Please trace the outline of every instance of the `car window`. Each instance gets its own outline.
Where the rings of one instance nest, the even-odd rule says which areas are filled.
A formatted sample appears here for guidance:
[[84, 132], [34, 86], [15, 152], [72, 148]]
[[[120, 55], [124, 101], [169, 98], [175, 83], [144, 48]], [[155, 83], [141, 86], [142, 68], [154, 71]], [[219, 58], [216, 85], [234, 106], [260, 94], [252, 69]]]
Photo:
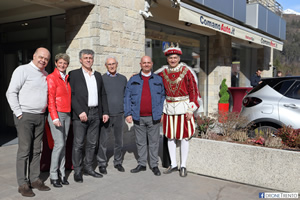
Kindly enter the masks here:
[[263, 81], [263, 82], [255, 87], [249, 92], [247, 93], [249, 94], [253, 93], [259, 90], [265, 86], [266, 84], [267, 83]]
[[273, 88], [275, 90], [281, 94], [284, 95], [295, 81], [293, 80], [285, 80], [283, 81], [282, 81], [275, 85]]
[[286, 94], [285, 96], [291, 98], [296, 99], [300, 99], [300, 81], [296, 81], [295, 83], [291, 88]]

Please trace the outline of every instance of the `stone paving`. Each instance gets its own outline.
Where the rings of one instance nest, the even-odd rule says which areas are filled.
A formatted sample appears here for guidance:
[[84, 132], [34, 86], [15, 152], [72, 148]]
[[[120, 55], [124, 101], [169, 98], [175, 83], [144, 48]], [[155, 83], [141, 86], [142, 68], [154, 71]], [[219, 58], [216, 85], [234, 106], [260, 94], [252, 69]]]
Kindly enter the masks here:
[[[130, 169], [135, 168], [137, 164], [136, 159], [136, 148], [134, 144], [134, 137], [132, 133], [124, 134], [124, 152], [125, 152], [123, 165], [125, 169], [124, 173], [119, 172], [113, 167], [112, 146], [112, 141], [110, 141], [108, 155], [109, 159], [108, 174], [99, 179], [88, 176], [84, 176], [84, 183], [76, 183], [73, 179], [73, 171], [68, 171], [70, 185], [62, 188], [53, 188], [50, 184], [48, 172], [42, 173], [41, 177], [47, 185], [51, 187], [51, 191], [41, 192], [34, 189], [36, 196], [31, 199], [40, 199], [55, 200], [60, 199], [64, 200], [71, 199], [80, 199], [84, 200], [89, 199], [124, 200], [130, 199], [157, 200], [179, 200], [183, 199], [196, 200], [248, 200], [259, 199], [259, 192], [273, 192], [267, 189], [235, 183], [191, 173], [185, 178], [180, 177], [178, 173], [174, 173], [167, 175], [163, 174], [158, 177], [154, 175], [147, 165], [147, 170], [136, 174], [130, 173]], [[15, 200], [24, 198], [17, 191], [17, 184], [15, 170], [15, 163], [17, 148], [17, 144], [5, 146], [0, 147], [0, 199]], [[160, 171], [164, 170], [160, 164]]]

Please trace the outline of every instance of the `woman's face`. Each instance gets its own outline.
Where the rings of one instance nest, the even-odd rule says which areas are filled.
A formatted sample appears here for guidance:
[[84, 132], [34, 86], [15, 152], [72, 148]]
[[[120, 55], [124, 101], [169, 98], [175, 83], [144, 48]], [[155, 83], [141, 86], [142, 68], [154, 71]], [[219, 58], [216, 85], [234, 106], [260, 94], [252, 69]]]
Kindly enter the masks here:
[[167, 61], [170, 67], [174, 68], [178, 65], [180, 61], [180, 57], [176, 54], [171, 54], [173, 55], [169, 55], [167, 58]]
[[66, 70], [69, 64], [68, 62], [63, 59], [59, 59], [56, 63], [55, 61], [55, 64], [57, 68], [60, 72], [65, 73]]

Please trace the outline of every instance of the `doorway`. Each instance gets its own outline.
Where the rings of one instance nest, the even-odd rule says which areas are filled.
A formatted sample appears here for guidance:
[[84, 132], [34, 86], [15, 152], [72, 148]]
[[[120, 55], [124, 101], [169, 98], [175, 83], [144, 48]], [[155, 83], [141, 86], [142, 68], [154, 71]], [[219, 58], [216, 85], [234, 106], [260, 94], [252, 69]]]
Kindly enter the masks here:
[[[6, 93], [13, 71], [20, 65], [26, 64], [30, 62], [36, 49], [39, 47], [44, 47], [48, 49], [51, 54], [59, 52], [65, 52], [66, 48], [65, 37], [65, 15], [60, 15], [56, 16], [52, 16], [4, 24], [0, 24], [0, 101], [0, 133], [1, 141], [7, 135], [11, 135], [16, 132], [14, 126], [13, 115], [6, 98]], [[45, 70], [49, 73], [53, 72], [54, 55]]]

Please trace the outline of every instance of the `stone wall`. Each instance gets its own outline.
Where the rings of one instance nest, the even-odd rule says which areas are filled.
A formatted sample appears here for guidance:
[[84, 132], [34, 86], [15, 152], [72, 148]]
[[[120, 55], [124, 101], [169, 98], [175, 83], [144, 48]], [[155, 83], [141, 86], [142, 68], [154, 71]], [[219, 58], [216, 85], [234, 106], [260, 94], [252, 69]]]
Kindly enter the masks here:
[[112, 0], [108, 1], [104, 0], [84, 0], [87, 2], [96, 4], [90, 6], [69, 10], [66, 13], [66, 25], [67, 53], [70, 55], [71, 59], [69, 71], [80, 67], [79, 58], [79, 51], [86, 48], [95, 50], [94, 69], [102, 73], [106, 71], [104, 64], [107, 56], [111, 55], [116, 57], [119, 63], [118, 71], [128, 77], [130, 77], [133, 72], [138, 72], [140, 68], [139, 64], [140, 58], [144, 55], [145, 47], [145, 27], [143, 17], [139, 14], [139, 10], [144, 9], [144, 1], [136, 0], [127, 0], [126, 2], [118, 0]]
[[227, 35], [216, 32], [218, 33], [214, 36], [209, 37], [209, 55], [208, 84], [208, 113], [213, 113], [218, 109], [218, 105], [220, 85], [223, 79], [226, 78], [227, 80], [226, 82], [229, 87], [231, 84], [231, 61], [232, 57], [231, 46], [231, 37]]

